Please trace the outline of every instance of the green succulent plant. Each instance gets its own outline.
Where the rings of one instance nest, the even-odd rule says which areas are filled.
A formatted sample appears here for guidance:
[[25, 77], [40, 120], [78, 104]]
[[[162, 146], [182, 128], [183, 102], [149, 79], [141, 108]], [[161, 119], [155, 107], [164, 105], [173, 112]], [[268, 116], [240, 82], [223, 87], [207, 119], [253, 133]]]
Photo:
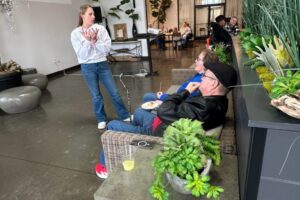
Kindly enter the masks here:
[[173, 176], [177, 176], [182, 179], [186, 179], [187, 183], [185, 187], [185, 191], [191, 191], [193, 195], [197, 197], [206, 195], [209, 198], [218, 199], [220, 193], [224, 191], [224, 189], [217, 186], [211, 186], [209, 176], [200, 176], [200, 172], [205, 165], [208, 158], [211, 158], [214, 164], [218, 166], [221, 160], [220, 147], [220, 142], [214, 138], [206, 135], [202, 127], [202, 122], [188, 119], [181, 119], [169, 125], [164, 133], [163, 140], [164, 149], [155, 157], [152, 163], [155, 173], [155, 180], [149, 190], [153, 198], [160, 200], [168, 200], [169, 195], [165, 188], [164, 175], [167, 172]]
[[272, 99], [276, 99], [284, 95], [292, 94], [290, 95], [292, 95], [296, 93], [300, 88], [300, 73], [299, 71], [293, 74], [292, 71], [288, 70], [285, 75], [286, 76], [278, 76], [276, 77], [272, 87], [271, 94], [272, 95], [270, 95]]
[[220, 43], [216, 45], [215, 46], [212, 50], [215, 52], [218, 57], [220, 61], [220, 62], [228, 64], [232, 61], [231, 52], [230, 52], [227, 50], [225, 45], [221, 43]]

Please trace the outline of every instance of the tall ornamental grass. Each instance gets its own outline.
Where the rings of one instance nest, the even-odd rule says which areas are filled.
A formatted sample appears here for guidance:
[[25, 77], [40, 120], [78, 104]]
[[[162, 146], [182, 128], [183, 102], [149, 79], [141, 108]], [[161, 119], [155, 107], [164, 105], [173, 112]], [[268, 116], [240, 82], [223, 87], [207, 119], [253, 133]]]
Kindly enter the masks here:
[[267, 6], [263, 4], [258, 5], [260, 8], [267, 17], [272, 24], [276, 32], [279, 36], [288, 52], [294, 63], [297, 68], [300, 69], [300, 0], [282, 0], [281, 3], [276, 6], [276, 15], [275, 17], [271, 9], [270, 11]]
[[264, 5], [270, 12], [274, 19], [276, 19], [279, 17], [278, 12], [278, 10], [276, 6], [281, 3], [281, 0], [244, 0], [244, 5], [243, 16], [245, 21], [246, 27], [251, 29], [252, 33], [263, 36], [266, 35], [272, 35], [276, 32], [274, 27], [272, 23], [266, 15], [266, 14], [262, 12], [258, 12], [261, 10], [260, 9], [259, 5]]

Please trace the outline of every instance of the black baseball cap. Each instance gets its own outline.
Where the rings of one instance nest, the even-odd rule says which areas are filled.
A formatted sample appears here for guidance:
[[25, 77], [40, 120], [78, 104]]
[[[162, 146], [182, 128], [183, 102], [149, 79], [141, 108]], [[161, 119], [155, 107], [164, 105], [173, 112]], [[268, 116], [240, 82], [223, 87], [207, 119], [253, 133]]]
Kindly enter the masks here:
[[204, 65], [206, 69], [208, 69], [213, 72], [213, 73], [222, 85], [228, 89], [231, 89], [230, 86], [232, 86], [236, 85], [237, 81], [237, 73], [235, 69], [231, 66], [220, 62], [213, 63], [209, 62], [205, 62]]

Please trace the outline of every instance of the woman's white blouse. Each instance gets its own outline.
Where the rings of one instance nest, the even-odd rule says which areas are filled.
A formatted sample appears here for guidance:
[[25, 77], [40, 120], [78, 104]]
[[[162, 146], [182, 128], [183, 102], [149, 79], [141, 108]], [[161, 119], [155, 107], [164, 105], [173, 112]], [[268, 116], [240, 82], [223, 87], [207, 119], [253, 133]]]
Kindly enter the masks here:
[[[106, 57], [108, 54], [111, 48], [111, 39], [108, 34], [105, 28], [99, 24], [95, 24], [93, 25], [87, 29], [83, 29], [81, 26], [74, 29], [71, 34], [71, 39], [72, 45], [76, 53], [78, 60], [79, 64], [95, 63], [99, 62], [106, 61]], [[82, 34], [83, 31], [89, 30], [90, 29], [97, 29], [99, 30], [97, 36], [97, 42], [94, 44], [86, 39], [85, 38]]]

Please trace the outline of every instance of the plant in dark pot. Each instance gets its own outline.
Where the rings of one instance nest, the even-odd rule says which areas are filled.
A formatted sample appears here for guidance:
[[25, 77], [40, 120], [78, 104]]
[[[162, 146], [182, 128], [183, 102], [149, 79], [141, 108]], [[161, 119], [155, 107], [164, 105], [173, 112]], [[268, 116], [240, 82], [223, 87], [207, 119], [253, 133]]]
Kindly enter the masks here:
[[164, 177], [166, 176], [173, 189], [185, 194], [191, 194], [197, 197], [206, 195], [209, 198], [218, 199], [220, 194], [224, 189], [220, 187], [211, 185], [210, 182], [210, 178], [208, 174], [211, 162], [218, 166], [221, 160], [220, 151], [220, 142], [213, 137], [204, 135], [206, 134], [202, 127], [202, 122], [198, 121], [193, 121], [189, 119], [180, 119], [167, 127], [163, 137], [163, 144], [164, 146], [160, 153], [154, 158], [152, 165], [154, 169], [155, 179], [149, 190], [153, 198], [160, 200], [167, 200], [169, 195], [165, 188], [168, 183], [166, 183]]
[[121, 18], [118, 14], [118, 12], [123, 12], [128, 15], [128, 17], [132, 19], [133, 21], [132, 31], [132, 35], [136, 35], [138, 33], [137, 28], [135, 22], [135, 21], [139, 19], [139, 14], [135, 12], [135, 0], [133, 0], [133, 4], [132, 6], [130, 0], [121, 0], [119, 4], [117, 6], [110, 8], [109, 12], [108, 14], [119, 19], [121, 19]]

